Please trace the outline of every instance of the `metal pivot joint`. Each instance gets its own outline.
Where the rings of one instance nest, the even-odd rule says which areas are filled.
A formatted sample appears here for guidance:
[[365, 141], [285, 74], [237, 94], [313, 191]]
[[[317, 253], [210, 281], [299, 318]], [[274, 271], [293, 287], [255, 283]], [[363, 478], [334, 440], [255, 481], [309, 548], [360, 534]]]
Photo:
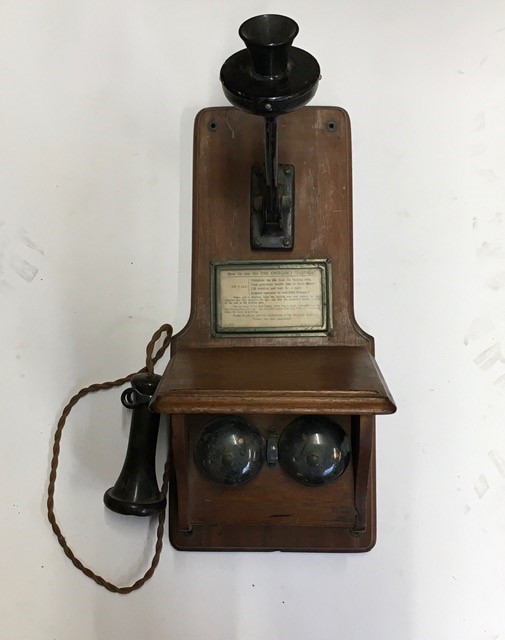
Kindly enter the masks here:
[[269, 467], [273, 467], [277, 464], [279, 452], [278, 451], [278, 439], [277, 434], [275, 428], [271, 427], [268, 431], [267, 442], [266, 457], [267, 463]]
[[239, 33], [247, 48], [236, 53], [225, 62], [221, 70], [221, 80], [226, 97], [235, 106], [247, 112], [265, 117], [265, 165], [252, 167], [251, 182], [251, 245], [253, 249], [267, 249], [292, 250], [294, 240], [294, 166], [278, 164], [278, 154], [277, 117], [304, 106], [314, 96], [320, 77], [320, 69], [316, 59], [310, 54], [291, 45], [298, 32], [298, 25], [290, 18], [278, 15], [260, 15], [248, 20], [241, 25]]

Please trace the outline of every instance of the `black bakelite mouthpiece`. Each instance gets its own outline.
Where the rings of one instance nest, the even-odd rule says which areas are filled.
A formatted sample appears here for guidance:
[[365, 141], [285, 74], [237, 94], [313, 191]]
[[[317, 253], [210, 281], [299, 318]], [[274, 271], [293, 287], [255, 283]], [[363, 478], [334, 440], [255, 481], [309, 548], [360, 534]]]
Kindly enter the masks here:
[[298, 32], [298, 24], [287, 16], [266, 14], [251, 18], [241, 25], [239, 33], [247, 48], [236, 53], [226, 60], [222, 67], [220, 76], [225, 95], [233, 105], [249, 113], [266, 116], [275, 116], [290, 112], [305, 105], [314, 96], [320, 77], [320, 70], [318, 62], [312, 55], [291, 45]]

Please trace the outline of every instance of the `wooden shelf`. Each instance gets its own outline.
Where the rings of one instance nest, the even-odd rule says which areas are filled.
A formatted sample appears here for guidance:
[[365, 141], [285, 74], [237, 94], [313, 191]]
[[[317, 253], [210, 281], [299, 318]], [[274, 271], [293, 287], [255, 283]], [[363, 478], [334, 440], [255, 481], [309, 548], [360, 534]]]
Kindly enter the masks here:
[[388, 414], [395, 412], [396, 407], [375, 360], [365, 347], [246, 347], [189, 349], [177, 351], [168, 365], [150, 407], [158, 413], [283, 413]]

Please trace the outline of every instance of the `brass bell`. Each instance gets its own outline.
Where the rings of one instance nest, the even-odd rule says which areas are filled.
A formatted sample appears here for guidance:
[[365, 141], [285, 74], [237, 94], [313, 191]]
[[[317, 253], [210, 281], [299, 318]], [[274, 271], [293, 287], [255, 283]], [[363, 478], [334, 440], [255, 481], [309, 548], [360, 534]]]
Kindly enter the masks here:
[[301, 416], [289, 424], [284, 430], [279, 440], [279, 462], [283, 470], [295, 480], [303, 484], [311, 486], [325, 485], [334, 480], [343, 473], [349, 463], [351, 452], [350, 439], [342, 427], [325, 416]]
[[265, 443], [258, 430], [244, 419], [237, 416], [225, 416], [213, 419], [204, 427], [200, 433], [194, 449], [194, 461], [201, 472], [211, 480], [221, 484], [238, 485], [248, 482], [257, 474], [263, 464], [264, 458]]

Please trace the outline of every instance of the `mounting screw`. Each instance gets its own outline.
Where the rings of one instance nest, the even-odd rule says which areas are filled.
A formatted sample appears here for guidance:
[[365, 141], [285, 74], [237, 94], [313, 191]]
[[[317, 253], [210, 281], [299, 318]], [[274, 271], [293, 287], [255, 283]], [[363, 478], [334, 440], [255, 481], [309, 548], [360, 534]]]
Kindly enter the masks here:
[[291, 244], [291, 238], [289, 237], [285, 237], [283, 241], [283, 246], [287, 247], [288, 246]]
[[262, 245], [262, 244], [261, 240], [257, 239], [255, 240], [254, 241], [254, 246], [259, 247], [263, 246]]
[[284, 168], [284, 173], [287, 175], [291, 174], [291, 167], [288, 166]]
[[212, 120], [208, 122], [207, 127], [211, 132], [215, 132], [217, 130], [218, 126], [216, 121], [214, 120]]
[[266, 103], [265, 105], [265, 109], [268, 111], [271, 111], [272, 109], [272, 105], [270, 103]]
[[327, 121], [326, 127], [328, 131], [332, 132], [336, 130], [336, 125], [335, 121], [329, 121], [328, 123]]

